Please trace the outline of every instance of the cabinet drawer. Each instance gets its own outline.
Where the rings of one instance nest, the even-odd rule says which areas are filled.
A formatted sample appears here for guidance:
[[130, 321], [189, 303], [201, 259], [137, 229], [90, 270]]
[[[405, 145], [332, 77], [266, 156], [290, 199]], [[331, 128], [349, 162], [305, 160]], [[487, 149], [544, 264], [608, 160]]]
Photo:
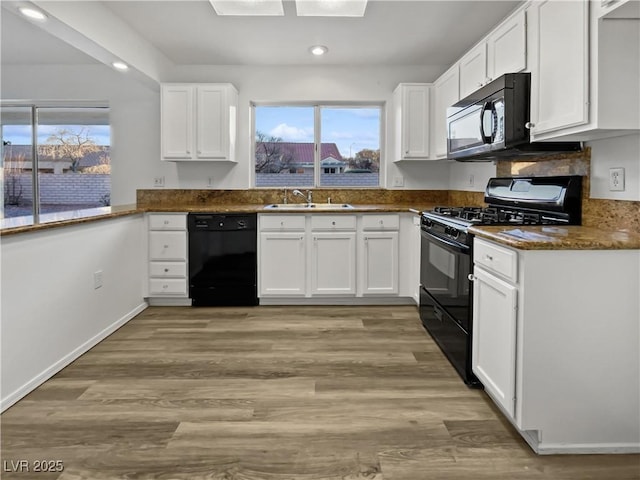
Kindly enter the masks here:
[[170, 260], [187, 261], [187, 232], [149, 232], [149, 260]]
[[305, 231], [305, 215], [260, 215], [260, 231]]
[[517, 252], [476, 238], [474, 242], [474, 263], [500, 275], [514, 282], [517, 282]]
[[316, 215], [311, 216], [311, 226], [312, 230], [325, 230], [329, 231], [336, 230], [356, 230], [356, 216], [352, 215]]
[[382, 214], [380, 215], [364, 215], [362, 219], [362, 229], [366, 231], [374, 230], [378, 231], [383, 230], [399, 230], [399, 216], [392, 214]]
[[186, 215], [182, 214], [149, 214], [149, 230], [186, 230]]
[[149, 274], [151, 277], [168, 278], [186, 278], [186, 274], [187, 270], [185, 262], [150, 262], [149, 269]]
[[172, 295], [187, 296], [187, 283], [186, 279], [157, 279], [153, 278], [149, 280], [149, 296], [162, 295]]

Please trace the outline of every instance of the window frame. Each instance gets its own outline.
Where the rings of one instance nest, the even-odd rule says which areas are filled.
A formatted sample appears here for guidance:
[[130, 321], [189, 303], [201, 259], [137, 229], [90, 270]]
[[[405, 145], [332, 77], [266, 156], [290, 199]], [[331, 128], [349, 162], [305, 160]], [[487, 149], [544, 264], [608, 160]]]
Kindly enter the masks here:
[[[32, 221], [30, 223], [34, 225], [48, 222], [43, 222], [41, 218], [40, 203], [41, 200], [39, 180], [40, 168], [39, 162], [38, 147], [39, 144], [37, 140], [39, 123], [38, 118], [38, 110], [50, 108], [55, 109], [72, 109], [76, 108], [99, 109], [106, 109], [109, 116], [109, 125], [111, 128], [111, 121], [110, 114], [111, 108], [108, 101], [104, 100], [58, 100], [52, 101], [46, 100], [42, 101], [30, 100], [0, 100], [0, 110], [6, 108], [21, 108], [30, 109], [31, 123], [31, 152], [32, 172], [31, 177], [32, 187], [32, 213], [26, 217], [31, 217]], [[0, 167], [4, 168], [3, 157], [0, 161]], [[13, 217], [5, 217], [5, 219]]]
[[[260, 187], [256, 185], [257, 178], [255, 168], [256, 128], [256, 107], [306, 107], [314, 109], [314, 185], [307, 187], [315, 189], [321, 188], [340, 189], [378, 189], [383, 187], [386, 169], [385, 154], [385, 135], [386, 101], [357, 101], [353, 102], [337, 101], [250, 101], [251, 136], [250, 147], [252, 165], [250, 169], [251, 189], [263, 189], [284, 188], [286, 187]], [[378, 186], [332, 186], [320, 185], [322, 170], [320, 157], [321, 153], [319, 146], [322, 138], [321, 112], [322, 108], [341, 108], [350, 109], [363, 108], [378, 108], [380, 113], [379, 128], [379, 143], [380, 155], [378, 177]]]

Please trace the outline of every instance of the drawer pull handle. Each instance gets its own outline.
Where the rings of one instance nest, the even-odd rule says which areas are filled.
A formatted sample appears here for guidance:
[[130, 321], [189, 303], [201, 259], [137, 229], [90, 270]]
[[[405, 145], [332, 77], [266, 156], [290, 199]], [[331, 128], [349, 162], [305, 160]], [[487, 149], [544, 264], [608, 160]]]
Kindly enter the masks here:
[[332, 221], [332, 225], [334, 225], [335, 227], [336, 223], [335, 221], [334, 221]]
[[164, 223], [164, 225], [169, 225], [169, 221], [167, 220], [165, 220]]
[[167, 272], [169, 272], [169, 270], [170, 269], [166, 268], [164, 270], [165, 274]]
[[165, 250], [166, 249], [169, 248], [169, 245], [164, 245]]
[[485, 260], [492, 261], [493, 261], [493, 256], [492, 256], [488, 254], [485, 255]]

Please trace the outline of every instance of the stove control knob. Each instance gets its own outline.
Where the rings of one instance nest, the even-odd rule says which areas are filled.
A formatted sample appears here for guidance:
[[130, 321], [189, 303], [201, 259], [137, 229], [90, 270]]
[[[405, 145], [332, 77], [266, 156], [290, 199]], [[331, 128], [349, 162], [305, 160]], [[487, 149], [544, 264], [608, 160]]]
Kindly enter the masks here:
[[444, 228], [444, 232], [446, 235], [450, 235], [451, 233], [451, 228], [447, 226], [447, 227]]
[[427, 219], [424, 220], [424, 225], [429, 228], [433, 226], [433, 222], [431, 220]]
[[457, 239], [459, 237], [460, 233], [460, 231], [452, 228], [450, 234], [454, 239]]

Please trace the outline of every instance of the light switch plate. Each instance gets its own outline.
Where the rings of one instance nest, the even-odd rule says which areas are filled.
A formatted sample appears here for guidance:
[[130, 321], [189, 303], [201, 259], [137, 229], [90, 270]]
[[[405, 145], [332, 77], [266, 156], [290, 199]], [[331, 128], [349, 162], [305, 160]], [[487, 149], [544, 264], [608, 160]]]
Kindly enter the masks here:
[[154, 187], [164, 187], [165, 183], [164, 175], [160, 177], [155, 177], [154, 180]]

